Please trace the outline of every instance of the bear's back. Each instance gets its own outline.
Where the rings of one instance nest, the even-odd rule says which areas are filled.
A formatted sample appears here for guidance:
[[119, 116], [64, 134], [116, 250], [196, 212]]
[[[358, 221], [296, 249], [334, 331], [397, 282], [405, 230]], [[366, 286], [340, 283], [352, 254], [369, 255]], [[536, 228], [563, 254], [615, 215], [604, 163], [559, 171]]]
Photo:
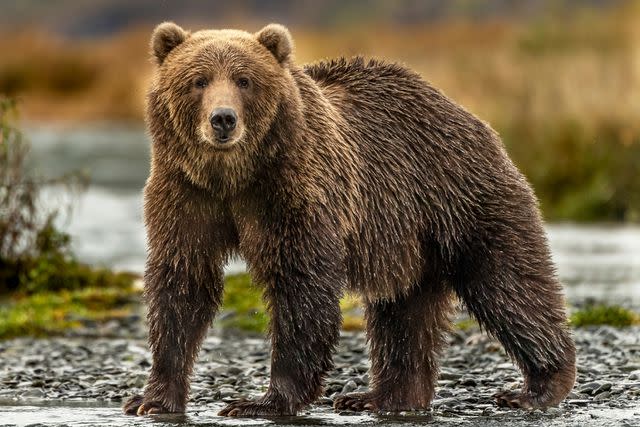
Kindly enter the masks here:
[[[351, 242], [352, 252], [363, 255], [349, 269], [354, 282], [352, 286], [380, 296], [389, 291], [398, 292], [394, 285], [405, 283], [408, 276], [416, 280], [421, 273], [425, 245], [440, 254], [449, 253], [474, 233], [477, 224], [494, 219], [482, 218], [508, 201], [497, 195], [511, 194], [514, 199], [507, 202], [530, 206], [534, 202], [526, 182], [508, 158], [500, 140], [490, 127], [423, 80], [420, 75], [399, 64], [358, 57], [321, 62], [305, 66], [304, 72], [312, 78], [346, 124], [344, 138], [350, 141], [360, 159], [360, 232]], [[380, 258], [390, 260], [384, 268], [379, 263]]]

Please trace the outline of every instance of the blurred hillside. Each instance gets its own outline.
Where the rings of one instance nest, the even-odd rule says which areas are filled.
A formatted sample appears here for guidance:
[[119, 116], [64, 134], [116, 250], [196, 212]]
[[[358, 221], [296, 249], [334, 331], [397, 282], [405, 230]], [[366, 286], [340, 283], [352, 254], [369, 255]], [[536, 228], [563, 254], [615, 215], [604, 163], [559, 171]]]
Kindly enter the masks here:
[[527, 19], [538, 18], [551, 13], [568, 16], [578, 8], [591, 7], [608, 7], [621, 4], [623, 0], [522, 0], [518, 1], [502, 0], [308, 0], [240, 0], [232, 1], [198, 0], [167, 1], [147, 0], [47, 0], [0, 0], [0, 27], [10, 29], [34, 26], [68, 36], [94, 37], [113, 34], [135, 25], [151, 25], [164, 20], [173, 20], [208, 26], [235, 26], [249, 22], [262, 22], [274, 20], [284, 24], [308, 27], [349, 27], [360, 24], [385, 23], [389, 25], [410, 25], [454, 19], [484, 20], [494, 18], [510, 18]]
[[509, 152], [534, 185], [546, 216], [550, 219], [640, 221], [640, 5], [638, 1], [429, 1], [403, 0], [395, 2], [333, 1], [251, 1], [219, 2], [188, 0], [183, 2], [58, 0], [47, 2], [28, 0], [18, 2], [0, 1], [0, 53], [0, 92], [19, 97], [24, 118], [30, 121], [62, 122], [129, 121], [141, 124], [145, 90], [152, 68], [148, 55], [148, 39], [154, 24], [169, 18], [190, 29], [224, 26], [256, 31], [269, 20], [288, 24], [296, 42], [297, 61], [301, 63], [329, 57], [362, 54], [400, 61], [419, 71], [426, 79], [500, 131]]

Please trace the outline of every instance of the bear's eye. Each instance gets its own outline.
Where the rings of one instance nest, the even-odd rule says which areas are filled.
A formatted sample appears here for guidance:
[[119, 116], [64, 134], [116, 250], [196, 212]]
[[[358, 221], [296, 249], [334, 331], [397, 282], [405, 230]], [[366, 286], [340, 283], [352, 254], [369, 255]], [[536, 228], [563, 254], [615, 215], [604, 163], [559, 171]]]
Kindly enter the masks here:
[[239, 88], [244, 89], [248, 88], [249, 86], [250, 81], [249, 80], [247, 77], [242, 77], [238, 78], [236, 83]]
[[196, 79], [194, 83], [195, 86], [200, 89], [205, 88], [208, 84], [208, 83], [207, 79], [203, 77], [200, 77]]

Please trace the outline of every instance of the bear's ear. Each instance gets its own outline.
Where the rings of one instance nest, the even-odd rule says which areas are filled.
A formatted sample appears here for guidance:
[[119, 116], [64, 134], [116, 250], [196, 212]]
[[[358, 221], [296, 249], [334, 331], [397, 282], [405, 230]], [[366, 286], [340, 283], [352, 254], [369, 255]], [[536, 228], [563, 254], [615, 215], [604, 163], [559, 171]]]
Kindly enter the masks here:
[[293, 49], [293, 40], [287, 28], [278, 24], [269, 24], [259, 31], [256, 35], [258, 42], [267, 48], [281, 65], [290, 59]]
[[152, 34], [151, 43], [151, 47], [152, 53], [158, 65], [161, 65], [164, 61], [167, 55], [176, 47], [186, 40], [189, 34], [179, 26], [171, 22], [164, 22], [156, 27]]

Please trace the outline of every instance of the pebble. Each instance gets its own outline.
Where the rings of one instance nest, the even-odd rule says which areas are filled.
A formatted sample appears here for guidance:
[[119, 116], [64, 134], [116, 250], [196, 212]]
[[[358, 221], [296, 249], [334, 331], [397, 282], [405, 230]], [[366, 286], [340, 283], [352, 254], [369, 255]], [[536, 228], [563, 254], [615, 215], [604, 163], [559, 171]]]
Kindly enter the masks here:
[[584, 394], [590, 394], [588, 395], [594, 394], [594, 391], [600, 388], [602, 384], [596, 381], [592, 381], [579, 387], [578, 392]]
[[236, 394], [236, 390], [233, 388], [227, 387], [223, 387], [219, 389], [218, 392], [222, 398], [232, 396]]
[[45, 397], [45, 394], [41, 389], [35, 388], [26, 391], [21, 394], [22, 399], [23, 398], [41, 398]]
[[600, 393], [594, 393], [596, 394], [593, 400], [595, 402], [599, 402], [609, 400], [611, 393], [608, 391], [604, 391]]
[[357, 389], [357, 385], [354, 380], [349, 380], [344, 386], [342, 390], [342, 393], [349, 393]]
[[612, 383], [608, 382], [603, 382], [605, 383], [601, 383], [599, 387], [593, 391], [594, 396], [595, 395], [598, 395], [604, 392], [611, 390], [612, 386]]

